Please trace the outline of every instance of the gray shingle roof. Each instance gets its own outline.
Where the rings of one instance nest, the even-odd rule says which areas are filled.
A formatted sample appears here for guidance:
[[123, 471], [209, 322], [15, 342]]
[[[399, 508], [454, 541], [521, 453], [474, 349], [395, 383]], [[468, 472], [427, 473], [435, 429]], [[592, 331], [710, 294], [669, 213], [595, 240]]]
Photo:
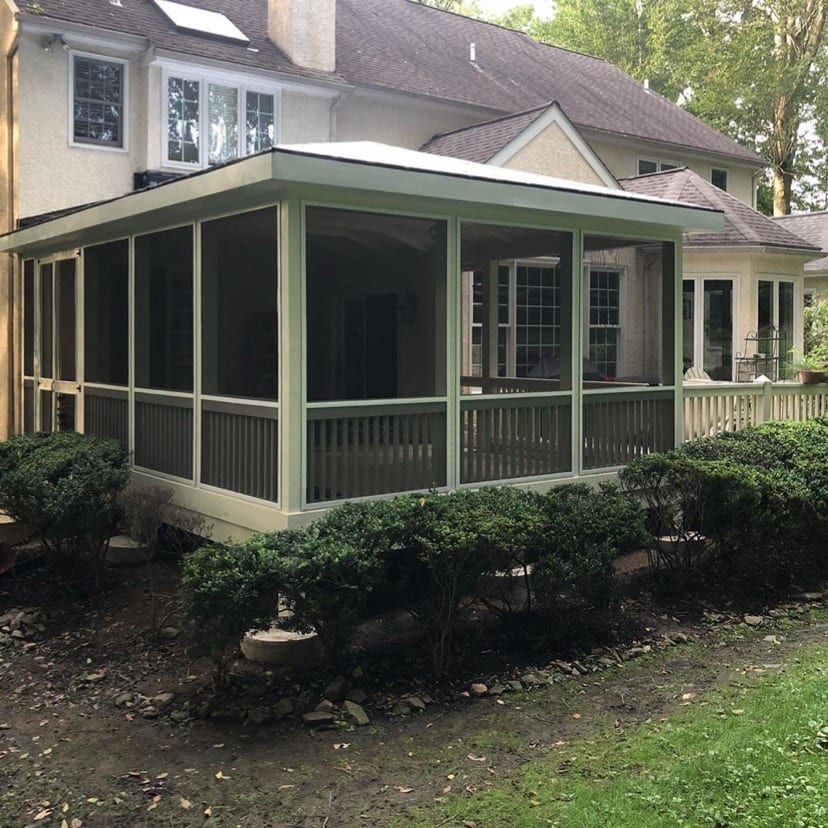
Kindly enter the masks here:
[[724, 229], [719, 233], [692, 233], [687, 236], [687, 244], [694, 246], [765, 246], [802, 250], [818, 250], [815, 246], [782, 226], [768, 217], [749, 207], [728, 193], [718, 188], [688, 168], [679, 168], [673, 170], [628, 178], [620, 179], [619, 183], [626, 190], [637, 193], [701, 206], [717, 208], [724, 211]]
[[[503, 113], [526, 111], [556, 99], [575, 125], [609, 134], [691, 148], [759, 165], [761, 158], [658, 94], [645, 90], [642, 85], [604, 60], [536, 42], [523, 33], [404, 0], [337, 0], [337, 73], [332, 75], [296, 68], [266, 37], [267, 0], [185, 0], [190, 5], [224, 13], [249, 36], [254, 52], [246, 46], [177, 31], [150, 0], [122, 0], [122, 6], [114, 6], [106, 0], [39, 0], [37, 18], [64, 20], [147, 37], [157, 47], [199, 58], [206, 58], [305, 77], [374, 86], [476, 106]], [[475, 43], [477, 60], [470, 62], [470, 43]]]
[[485, 164], [501, 150], [515, 139], [548, 110], [550, 104], [527, 111], [484, 122], [435, 136], [422, 147], [422, 151], [434, 154], [449, 156]]
[[[824, 252], [828, 252], [828, 211], [774, 217], [774, 221], [815, 245]], [[828, 270], [828, 256], [806, 263], [805, 272], [822, 271]]]

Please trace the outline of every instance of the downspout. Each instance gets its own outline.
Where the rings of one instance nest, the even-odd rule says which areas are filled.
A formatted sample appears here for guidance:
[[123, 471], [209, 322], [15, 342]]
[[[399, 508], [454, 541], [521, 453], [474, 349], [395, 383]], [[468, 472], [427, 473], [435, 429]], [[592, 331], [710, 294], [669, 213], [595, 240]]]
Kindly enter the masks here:
[[[5, 438], [16, 432], [18, 423], [16, 415], [19, 392], [15, 381], [18, 375], [17, 363], [21, 356], [15, 346], [17, 326], [16, 321], [16, 275], [18, 271], [16, 257], [7, 254], [7, 266], [8, 289], [6, 298], [8, 315], [6, 345], [9, 375], [6, 379], [8, 397], [5, 415], [6, 425], [0, 437]], [[7, 176], [6, 202], [8, 211], [6, 231], [12, 231], [15, 226], [17, 204], [14, 199], [15, 187], [15, 141], [14, 118], [15, 114], [14, 81], [14, 67], [18, 52], [18, 41], [16, 37], [6, 58], [6, 110], [5, 117], [7, 129], [7, 156], [6, 160]]]
[[345, 90], [338, 95], [333, 101], [330, 108], [329, 138], [330, 142], [335, 142], [338, 140], [337, 133], [337, 114], [346, 99], [352, 92], [352, 90]]

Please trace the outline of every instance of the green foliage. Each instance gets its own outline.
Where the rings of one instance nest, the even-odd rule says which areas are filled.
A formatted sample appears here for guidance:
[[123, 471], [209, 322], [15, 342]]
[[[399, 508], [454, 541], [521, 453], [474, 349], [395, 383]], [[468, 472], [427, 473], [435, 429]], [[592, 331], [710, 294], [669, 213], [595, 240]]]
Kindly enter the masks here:
[[539, 536], [538, 559], [533, 571], [532, 580], [538, 602], [547, 611], [556, 609], [562, 592], [579, 599], [588, 607], [607, 608], [614, 599], [616, 582], [614, 563], [617, 557], [646, 546], [648, 541], [643, 510], [638, 502], [623, 493], [615, 486], [606, 483], [596, 490], [584, 485], [572, 484], [553, 489], [543, 497], [543, 524]]
[[804, 308], [804, 353], [814, 361], [816, 368], [824, 368], [828, 361], [828, 294], [821, 293], [814, 296], [812, 304]]
[[216, 683], [220, 686], [227, 684], [228, 669], [238, 650], [240, 639], [250, 630], [267, 628], [275, 614], [278, 586], [274, 581], [269, 558], [262, 547], [253, 543], [222, 546], [206, 546], [189, 553], [184, 559], [181, 586], [186, 614], [194, 622], [193, 651], [195, 655], [208, 657], [214, 661]]
[[119, 519], [118, 496], [127, 484], [129, 477], [127, 454], [117, 441], [108, 441], [71, 432], [15, 436], [0, 444], [0, 510], [26, 526], [38, 536], [55, 564], [77, 577], [83, 576], [82, 569], [91, 568], [95, 589], [99, 586], [108, 540]]

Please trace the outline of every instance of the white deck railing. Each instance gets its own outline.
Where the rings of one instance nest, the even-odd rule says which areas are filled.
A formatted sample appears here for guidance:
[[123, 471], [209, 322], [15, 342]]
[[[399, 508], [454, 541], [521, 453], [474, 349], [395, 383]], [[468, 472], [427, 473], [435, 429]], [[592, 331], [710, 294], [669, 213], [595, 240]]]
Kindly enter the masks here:
[[748, 425], [753, 425], [772, 420], [805, 420], [828, 414], [828, 383], [806, 385], [788, 382], [742, 383], [700, 382], [683, 385], [684, 409], [684, 439], [688, 440], [711, 435], [725, 431], [736, 431]]

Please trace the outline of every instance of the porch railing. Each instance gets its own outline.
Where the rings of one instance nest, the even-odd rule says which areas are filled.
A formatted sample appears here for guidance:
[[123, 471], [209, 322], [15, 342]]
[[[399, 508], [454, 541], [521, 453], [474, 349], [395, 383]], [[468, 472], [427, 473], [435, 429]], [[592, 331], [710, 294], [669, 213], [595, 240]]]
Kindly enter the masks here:
[[201, 481], [208, 485], [274, 502], [278, 501], [278, 407], [248, 402], [202, 399]]
[[129, 394], [127, 388], [105, 388], [87, 384], [84, 388], [84, 432], [106, 439], [116, 439], [127, 449], [129, 445]]
[[189, 396], [139, 391], [135, 393], [135, 450], [134, 461], [136, 466], [191, 480], [193, 475], [193, 400]]
[[674, 391], [670, 389], [650, 389], [638, 391], [585, 391], [583, 398], [583, 468], [590, 470], [622, 466], [643, 455], [667, 450], [674, 445]]
[[307, 474], [306, 501], [314, 503], [439, 487], [446, 485], [446, 403], [442, 401], [416, 401], [396, 401], [341, 404], [310, 404], [307, 410]]
[[572, 407], [570, 394], [535, 396], [524, 394], [475, 395], [461, 399], [460, 462], [460, 479], [462, 483], [469, 483], [520, 478], [561, 473], [571, 470], [571, 427]]
[[713, 383], [685, 384], [683, 388], [684, 404], [684, 438], [688, 440], [728, 431], [736, 431], [748, 425], [754, 425], [771, 420], [805, 420], [828, 414], [828, 384], [807, 385], [792, 383]]

